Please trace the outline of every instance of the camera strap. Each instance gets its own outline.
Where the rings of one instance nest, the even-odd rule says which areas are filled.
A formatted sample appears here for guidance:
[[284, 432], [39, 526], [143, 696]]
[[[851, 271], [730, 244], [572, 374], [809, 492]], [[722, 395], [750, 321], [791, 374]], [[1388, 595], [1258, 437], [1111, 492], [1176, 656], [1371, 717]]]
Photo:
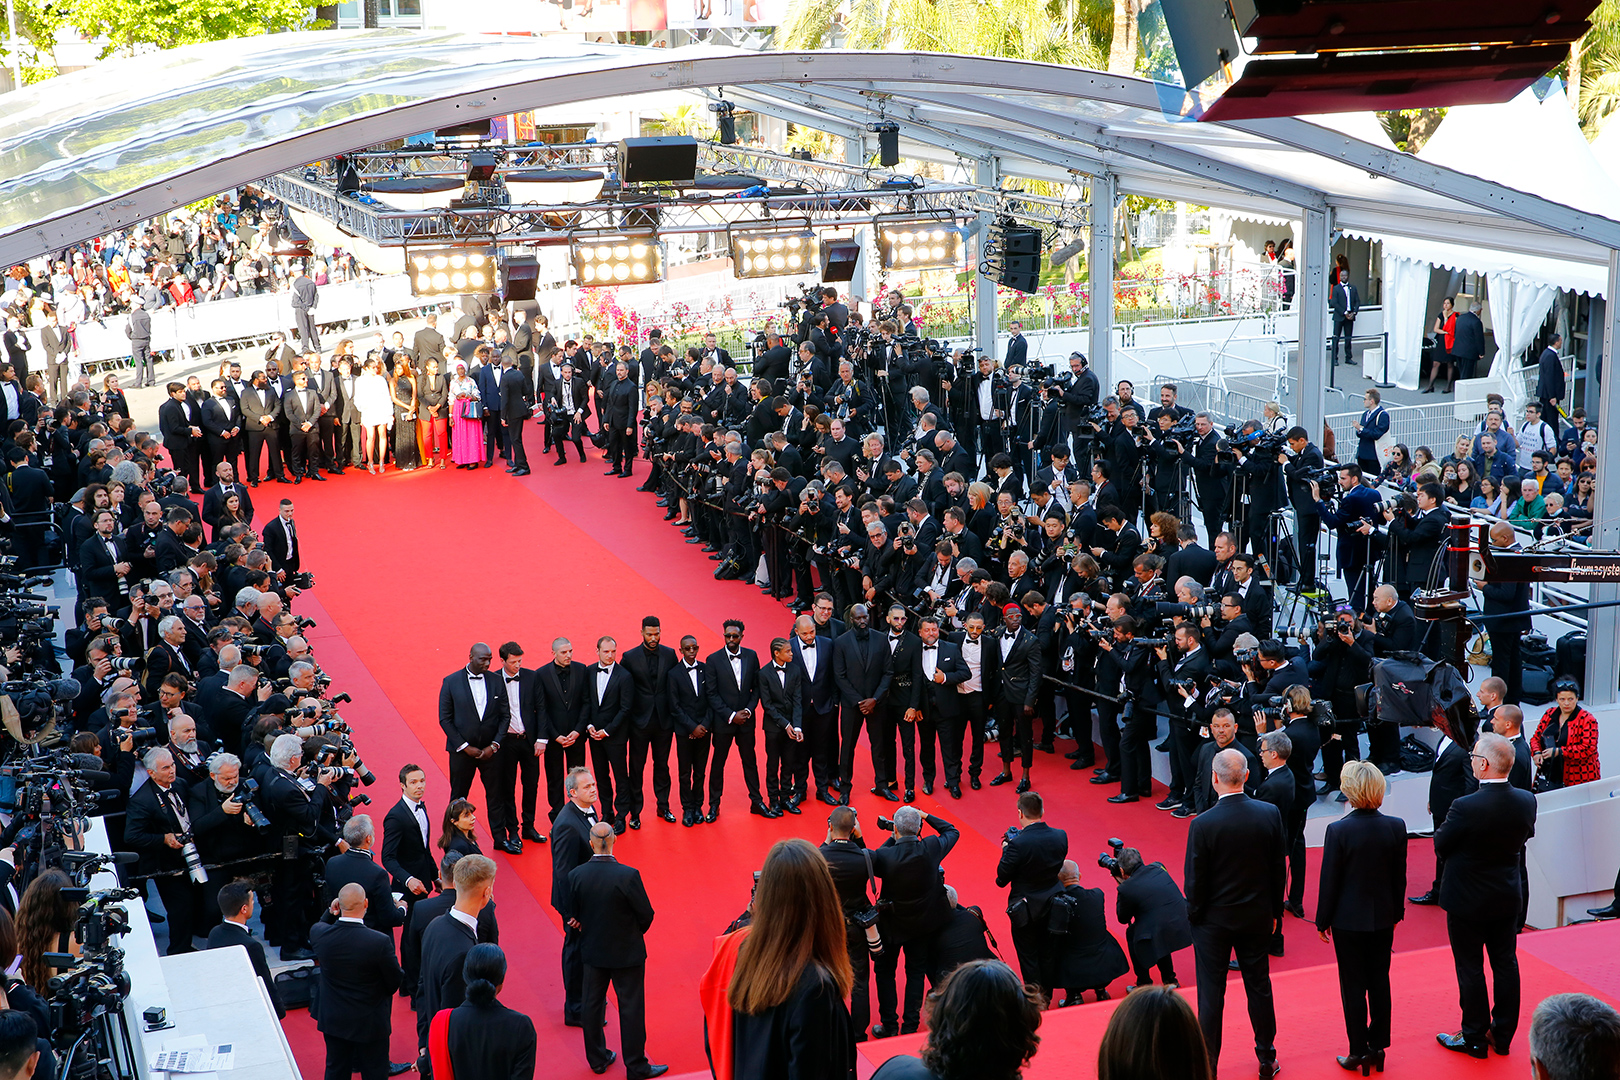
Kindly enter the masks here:
[[867, 871], [870, 891], [870, 901], [875, 907], [879, 897], [879, 888], [875, 879], [874, 865], [871, 850], [862, 845], [862, 852]]

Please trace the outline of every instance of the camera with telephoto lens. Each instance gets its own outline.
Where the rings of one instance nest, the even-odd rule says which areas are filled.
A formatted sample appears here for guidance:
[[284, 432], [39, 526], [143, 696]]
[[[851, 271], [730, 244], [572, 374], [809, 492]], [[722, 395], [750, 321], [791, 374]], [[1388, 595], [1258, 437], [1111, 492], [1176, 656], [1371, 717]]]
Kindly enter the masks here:
[[1100, 404], [1093, 404], [1082, 409], [1079, 416], [1079, 424], [1084, 425], [1100, 425], [1107, 422], [1108, 416], [1106, 407]]
[[260, 784], [256, 779], [249, 777], [241, 777], [237, 786], [228, 797], [241, 805], [243, 818], [254, 828], [262, 829], [270, 826], [270, 819], [256, 802]]
[[1234, 661], [1241, 665], [1251, 664], [1257, 661], [1259, 656], [1259, 652], [1258, 648], [1239, 648], [1234, 650], [1233, 655]]
[[1120, 838], [1109, 838], [1107, 843], [1111, 851], [1100, 854], [1097, 861], [1099, 868], [1106, 870], [1117, 878], [1121, 876], [1119, 861], [1119, 855], [1125, 845]]
[[204, 884], [208, 882], [209, 877], [191, 831], [187, 830], [176, 835], [188, 874], [193, 882]]
[[1281, 695], [1268, 695], [1256, 700], [1256, 709], [1266, 720], [1269, 728], [1274, 729], [1281, 724], [1286, 707], [1286, 698]]
[[1404, 516], [1415, 516], [1420, 512], [1414, 495], [1405, 491], [1396, 493], [1392, 501], [1392, 509], [1396, 514]]
[[113, 671], [132, 671], [141, 666], [142, 662], [140, 658], [136, 658], [117, 656], [110, 656], [105, 658]]
[[1216, 619], [1219, 614], [1219, 606], [1211, 604], [1189, 604], [1178, 602], [1159, 602], [1154, 605], [1154, 618], [1161, 619], [1177, 616], [1196, 621], [1206, 618]]

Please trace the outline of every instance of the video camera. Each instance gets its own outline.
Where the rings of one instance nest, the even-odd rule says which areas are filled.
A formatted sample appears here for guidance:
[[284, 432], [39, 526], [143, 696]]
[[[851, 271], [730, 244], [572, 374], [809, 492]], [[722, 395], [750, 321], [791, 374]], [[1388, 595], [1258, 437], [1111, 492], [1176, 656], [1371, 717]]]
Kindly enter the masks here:
[[807, 285], [801, 281], [796, 287], [800, 290], [798, 296], [790, 295], [777, 306], [787, 309], [791, 315], [798, 317], [802, 311], [812, 315], [821, 309], [823, 300], [820, 284]]
[[1274, 457], [1285, 450], [1287, 443], [1286, 434], [1278, 432], [1269, 432], [1260, 427], [1253, 420], [1241, 425], [1228, 426], [1223, 430], [1229, 446], [1233, 449], [1241, 448], [1245, 454]]

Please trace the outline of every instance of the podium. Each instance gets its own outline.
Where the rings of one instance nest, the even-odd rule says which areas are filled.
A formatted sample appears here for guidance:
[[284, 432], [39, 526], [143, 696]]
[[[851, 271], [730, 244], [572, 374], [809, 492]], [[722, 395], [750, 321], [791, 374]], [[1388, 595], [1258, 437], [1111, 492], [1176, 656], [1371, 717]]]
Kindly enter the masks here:
[[1543, 929], [1566, 925], [1571, 913], [1585, 919], [1584, 908], [1604, 905], [1611, 896], [1617, 870], [1620, 866], [1620, 777], [1611, 777], [1576, 786], [1539, 794], [1535, 836], [1528, 842], [1526, 855], [1529, 880], [1528, 925]]

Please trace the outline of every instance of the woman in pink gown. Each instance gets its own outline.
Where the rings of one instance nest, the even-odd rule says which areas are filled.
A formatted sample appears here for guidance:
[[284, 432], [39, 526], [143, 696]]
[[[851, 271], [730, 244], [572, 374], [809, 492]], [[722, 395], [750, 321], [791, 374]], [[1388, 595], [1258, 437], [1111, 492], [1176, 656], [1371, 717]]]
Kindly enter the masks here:
[[468, 419], [465, 414], [468, 401], [482, 401], [477, 386], [467, 375], [465, 362], [457, 360], [454, 365], [455, 375], [450, 385], [451, 405], [451, 431], [452, 459], [458, 469], [475, 469], [484, 462], [484, 433], [481, 419]]

